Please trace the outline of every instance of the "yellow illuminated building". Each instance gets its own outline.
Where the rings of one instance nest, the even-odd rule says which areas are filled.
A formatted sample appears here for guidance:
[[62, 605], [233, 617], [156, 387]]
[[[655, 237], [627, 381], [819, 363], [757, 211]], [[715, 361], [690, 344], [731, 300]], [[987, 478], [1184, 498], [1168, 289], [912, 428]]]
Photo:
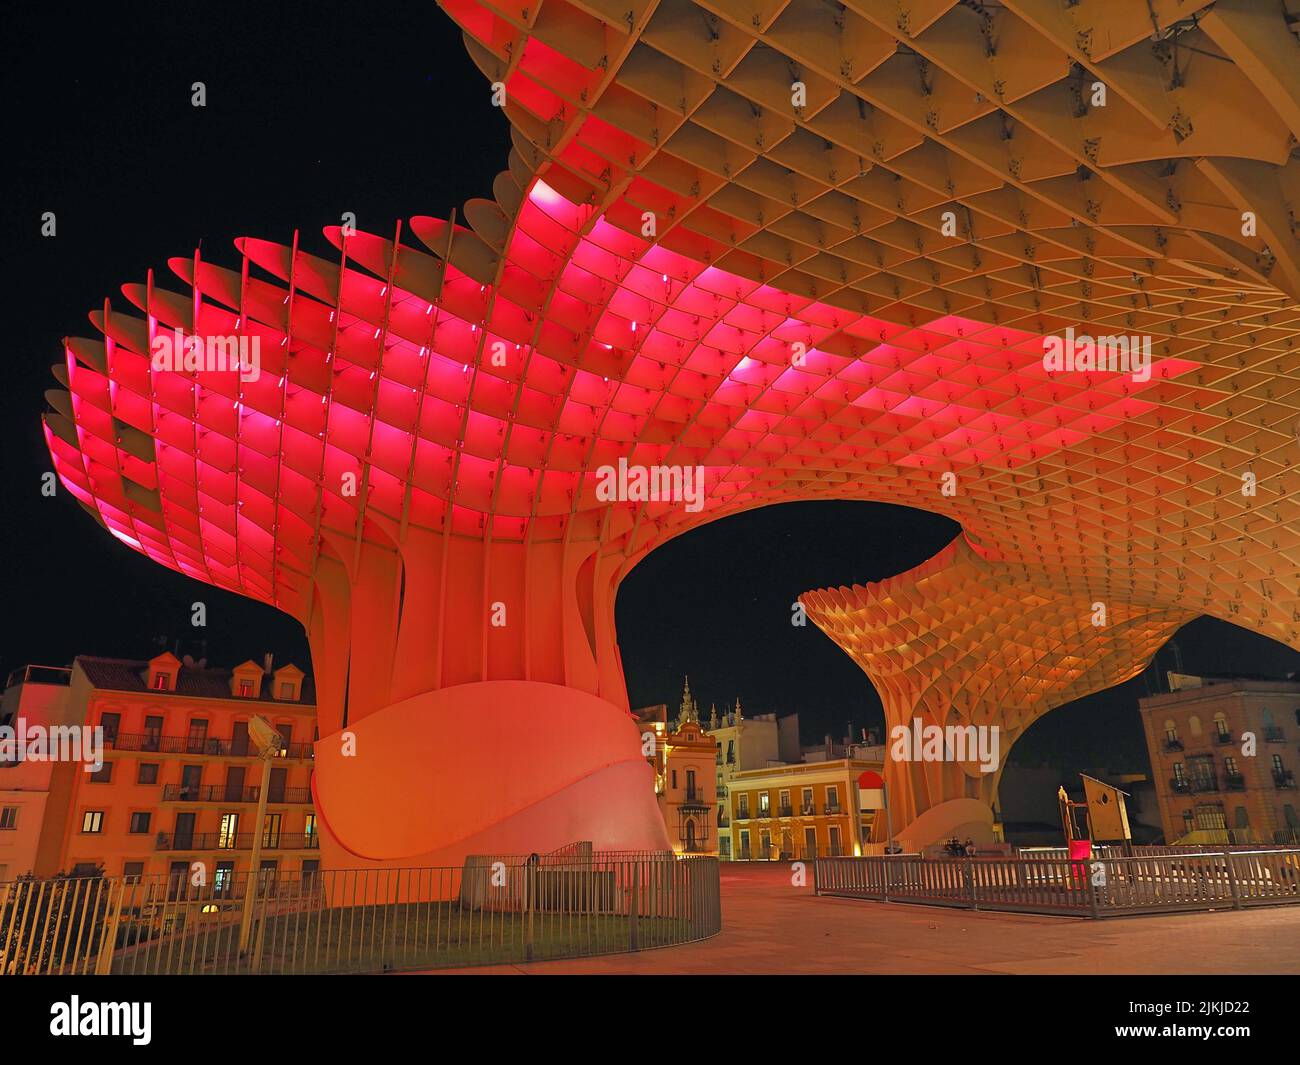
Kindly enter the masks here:
[[717, 742], [705, 733], [698, 720], [698, 712], [687, 684], [676, 726], [670, 731], [665, 703], [633, 712], [643, 726], [643, 738], [654, 737], [653, 751], [646, 754], [655, 771], [656, 795], [673, 849], [677, 853], [717, 855], [718, 851], [718, 827], [719, 803], [714, 778]]
[[869, 838], [875, 811], [859, 813], [858, 778], [865, 770], [881, 771], [881, 760], [850, 757], [826, 761], [772, 766], [767, 768], [735, 772], [730, 781], [728, 798], [732, 856], [738, 860], [787, 860], [861, 854], [863, 841]]

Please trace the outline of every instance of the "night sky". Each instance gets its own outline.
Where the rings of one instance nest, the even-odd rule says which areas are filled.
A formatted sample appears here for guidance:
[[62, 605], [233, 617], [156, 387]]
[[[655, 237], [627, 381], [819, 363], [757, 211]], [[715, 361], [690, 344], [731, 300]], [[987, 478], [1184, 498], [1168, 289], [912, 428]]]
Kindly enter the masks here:
[[[0, 665], [67, 664], [76, 653], [146, 658], [164, 640], [200, 654], [228, 666], [269, 651], [308, 668], [306, 641], [298, 622], [264, 605], [191, 581], [123, 547], [92, 521], [65, 490], [48, 500], [41, 495], [41, 475], [51, 468], [38, 423], [63, 335], [96, 335], [84, 316], [108, 295], [125, 308], [118, 285], [142, 281], [151, 266], [164, 286], [176, 288], [165, 260], [202, 246], [205, 257], [237, 267], [232, 240], [244, 234], [288, 242], [298, 226], [304, 251], [334, 257], [320, 230], [355, 211], [359, 228], [388, 236], [396, 220], [423, 213], [443, 217], [471, 197], [490, 196], [491, 180], [507, 164], [508, 127], [449, 19], [429, 0], [325, 7], [317, 3], [131, 4], [128, 14], [78, 2], [7, 5], [3, 71], [10, 189], [6, 214], [6, 382], [1, 390], [5, 520], [1, 524], [6, 617]], [[672, 541], [643, 562], [624, 583], [617, 605], [618, 630], [632, 704], [677, 703], [686, 673], [704, 709], [740, 697], [748, 712], [800, 712], [805, 742], [881, 722], [879, 702], [861, 670], [813, 626], [792, 628], [790, 604], [805, 589], [882, 579], [924, 562], [958, 533], [947, 518], [885, 504], [820, 502], [779, 505], [724, 519]], [[1143, 678], [1054, 712], [1034, 726], [1013, 752], [1013, 764], [1050, 760], [1065, 772], [1087, 767], [1146, 769], [1136, 702], [1176, 660], [1168, 646]], [[1202, 618], [1183, 629], [1176, 640], [1185, 672], [1280, 674], [1300, 669], [1300, 654], [1227, 624]], [[190, 628], [190, 604], [207, 603], [207, 629]], [[207, 83], [207, 108], [190, 106], [194, 81]], [[39, 236], [44, 211], [57, 215], [57, 237]]]

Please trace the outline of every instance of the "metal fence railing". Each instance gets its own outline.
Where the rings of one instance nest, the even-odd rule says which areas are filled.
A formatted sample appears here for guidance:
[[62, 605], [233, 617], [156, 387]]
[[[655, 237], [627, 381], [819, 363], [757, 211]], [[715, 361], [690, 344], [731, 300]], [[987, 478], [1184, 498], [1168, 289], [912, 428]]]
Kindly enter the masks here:
[[1300, 850], [1234, 850], [1072, 860], [1049, 858], [929, 858], [913, 855], [819, 859], [813, 864], [816, 894], [1005, 911], [1062, 914], [1097, 917], [1169, 911], [1232, 908], [1300, 902]]
[[[1255, 851], [1281, 849], [1300, 846], [1300, 840], [1283, 839], [1275, 843], [1221, 841], [1216, 840], [1195, 844], [1130, 845], [1126, 848], [1124, 844], [1094, 844], [1092, 848], [1093, 857], [1145, 857], [1227, 851]], [[1026, 847], [1007, 847], [1007, 857], [1035, 858], [1068, 858], [1068, 849], [1064, 847], [1034, 846]]]
[[469, 859], [463, 867], [325, 871], [292, 876], [264, 874], [255, 885], [246, 950], [239, 947], [249, 881], [247, 874], [221, 875], [198, 885], [187, 876], [65, 877], [0, 882], [0, 975], [39, 974], [355, 973], [456, 967], [578, 957], [674, 945], [708, 938], [721, 927], [718, 866], [715, 858], [679, 859], [668, 853], [618, 855], [582, 854]]

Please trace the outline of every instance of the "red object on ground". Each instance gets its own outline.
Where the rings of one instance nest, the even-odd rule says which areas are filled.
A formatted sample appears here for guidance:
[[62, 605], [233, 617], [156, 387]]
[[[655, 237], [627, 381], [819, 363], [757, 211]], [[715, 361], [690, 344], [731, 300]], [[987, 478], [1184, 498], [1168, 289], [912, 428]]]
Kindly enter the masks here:
[[[1090, 860], [1092, 856], [1091, 840], [1068, 840], [1068, 858], [1073, 862]], [[1078, 865], [1072, 865], [1071, 870], [1071, 879], [1078, 884], [1086, 883], [1085, 871]]]

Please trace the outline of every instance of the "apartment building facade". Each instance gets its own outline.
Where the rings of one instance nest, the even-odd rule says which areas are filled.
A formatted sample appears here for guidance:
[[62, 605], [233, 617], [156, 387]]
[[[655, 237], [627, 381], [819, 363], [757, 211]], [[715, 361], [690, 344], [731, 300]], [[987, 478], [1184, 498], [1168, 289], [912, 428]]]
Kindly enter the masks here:
[[731, 852], [735, 860], [799, 860], [861, 853], [861, 844], [869, 838], [874, 812], [859, 812], [858, 779], [865, 770], [882, 771], [882, 761], [851, 757], [832, 760], [781, 765], [735, 772], [728, 785]]
[[1172, 676], [1173, 691], [1141, 699], [1139, 703], [1165, 840], [1170, 843], [1190, 837], [1189, 842], [1300, 843], [1300, 802], [1295, 773], [1300, 760], [1300, 682]]
[[[172, 879], [192, 875], [197, 862], [216, 885], [248, 872], [255, 831], [262, 833], [261, 879], [272, 881], [282, 874], [311, 874], [319, 870], [317, 823], [310, 785], [316, 712], [310, 680], [292, 664], [272, 670], [270, 658], [222, 671], [165, 653], [146, 662], [81, 656], [74, 661], [67, 683], [68, 717], [103, 731], [102, 769], [88, 773], [85, 764], [55, 763], [44, 809], [44, 827], [32, 871], [43, 877], [60, 871], [135, 876], [169, 874]], [[271, 767], [264, 824], [254, 825], [260, 790], [261, 763], [247, 725], [255, 714], [268, 719], [280, 735], [283, 748]]]
[[[60, 828], [46, 816], [57, 763], [45, 758], [22, 758], [15, 744], [14, 751], [0, 751], [0, 882], [33, 872], [43, 845], [49, 849]], [[13, 672], [9, 677], [0, 701], [0, 726], [13, 731], [37, 729], [47, 734], [53, 729], [80, 725], [79, 710], [70, 704], [71, 668], [27, 666]]]

